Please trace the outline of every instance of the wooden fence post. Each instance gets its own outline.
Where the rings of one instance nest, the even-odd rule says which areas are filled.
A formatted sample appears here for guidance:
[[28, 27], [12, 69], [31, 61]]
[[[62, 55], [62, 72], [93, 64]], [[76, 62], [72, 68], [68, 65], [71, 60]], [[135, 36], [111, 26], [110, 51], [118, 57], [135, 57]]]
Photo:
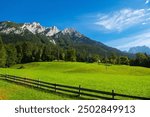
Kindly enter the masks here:
[[40, 86], [40, 81], [38, 77], [38, 89]]
[[57, 89], [56, 88], [57, 88], [57, 84], [55, 83], [55, 93]]
[[115, 92], [116, 91], [112, 90], [112, 100], [116, 99], [115, 98]]
[[26, 78], [25, 76], [23, 84], [24, 83], [26, 83]]
[[7, 81], [7, 75], [6, 73], [5, 78]]
[[79, 98], [81, 96], [80, 92], [81, 94], [81, 85], [79, 85], [79, 90], [78, 94]]

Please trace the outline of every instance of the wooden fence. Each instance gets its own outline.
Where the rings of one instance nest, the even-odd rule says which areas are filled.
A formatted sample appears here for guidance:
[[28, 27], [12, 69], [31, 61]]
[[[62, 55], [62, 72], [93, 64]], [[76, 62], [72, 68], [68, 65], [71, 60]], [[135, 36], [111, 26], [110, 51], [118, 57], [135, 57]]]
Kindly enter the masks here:
[[144, 97], [134, 96], [123, 94], [114, 93], [116, 92], [113, 89], [112, 92], [109, 92], [97, 90], [90, 89], [81, 87], [81, 85], [79, 85], [79, 87], [64, 85], [60, 84], [52, 83], [47, 82], [33, 79], [20, 77], [18, 76], [8, 75], [0, 74], [0, 77], [1, 79], [13, 82], [25, 85], [33, 86], [37, 88], [39, 88], [45, 90], [53, 91], [58, 93], [61, 92], [69, 94], [68, 93], [74, 94], [79, 97], [85, 97], [83, 96], [90, 97], [96, 99], [101, 99], [114, 100], [118, 98], [116, 97], [124, 97], [120, 99], [124, 99], [129, 98], [132, 99], [137, 99], [146, 100], [150, 100], [150, 98]]

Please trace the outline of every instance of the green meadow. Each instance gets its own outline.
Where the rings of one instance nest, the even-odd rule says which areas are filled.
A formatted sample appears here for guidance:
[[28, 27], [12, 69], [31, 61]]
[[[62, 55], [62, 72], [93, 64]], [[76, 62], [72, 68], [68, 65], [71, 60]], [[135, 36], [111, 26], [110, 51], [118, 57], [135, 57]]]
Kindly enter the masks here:
[[[7, 74], [25, 77], [36, 79], [53, 83], [57, 83], [66, 85], [77, 86], [81, 85], [82, 87], [87, 88], [111, 92], [113, 89], [117, 93], [125, 94], [130, 95], [146, 97], [150, 97], [150, 68], [136, 67], [121, 65], [111, 65], [107, 66], [103, 64], [91, 63], [69, 62], [33, 62], [35, 63], [21, 64], [15, 65], [10, 68], [0, 68], [0, 74]], [[75, 99], [70, 97], [69, 97], [52, 93], [48, 93], [29, 88], [4, 81], [0, 80], [0, 99]], [[21, 69], [17, 69], [21, 67], [19, 66], [25, 66]]]

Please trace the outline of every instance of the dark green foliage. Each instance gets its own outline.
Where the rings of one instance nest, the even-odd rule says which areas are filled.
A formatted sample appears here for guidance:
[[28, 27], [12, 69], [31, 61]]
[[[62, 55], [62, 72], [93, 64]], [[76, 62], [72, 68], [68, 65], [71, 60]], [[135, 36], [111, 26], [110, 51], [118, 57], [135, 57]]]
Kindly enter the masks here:
[[6, 51], [3, 44], [1, 37], [0, 38], [0, 67], [5, 67], [6, 61]]
[[146, 62], [148, 58], [146, 54], [141, 53], [137, 53], [136, 56], [136, 63], [140, 65], [141, 66], [145, 66], [146, 64]]
[[7, 44], [9, 45], [6, 45], [6, 51], [7, 57], [6, 62], [6, 66], [9, 67], [12, 65], [16, 64], [17, 60], [17, 52], [15, 46], [11, 44]]
[[25, 68], [22, 64], [21, 66], [16, 69], [24, 69]]
[[42, 60], [45, 61], [50, 61], [54, 60], [55, 57], [52, 55], [52, 47], [47, 45], [45, 47], [44, 45], [42, 56]]
[[22, 63], [33, 62], [34, 58], [32, 57], [32, 53], [33, 49], [32, 51], [33, 48], [31, 43], [30, 42], [26, 42], [22, 44], [22, 52], [23, 54]]
[[[114, 48], [109, 47], [99, 42], [92, 40], [89, 38], [85, 36], [74, 30], [70, 30], [69, 34], [68, 32], [64, 33], [60, 32], [51, 37], [47, 37], [47, 36], [41, 33], [37, 34], [34, 34], [27, 29], [22, 32], [19, 34], [15, 34], [12, 30], [12, 32], [8, 34], [4, 33], [0, 33], [0, 35], [2, 39], [0, 37], [0, 67], [4, 67], [6, 66], [8, 67], [15, 64], [22, 63], [34, 62], [43, 61], [50, 61], [57, 60], [57, 61], [61, 60], [68, 61], [89, 62], [93, 62], [113, 64], [120, 64], [131, 65], [135, 65], [147, 67], [150, 67], [150, 58], [148, 55], [144, 54], [137, 54], [135, 59], [130, 59], [135, 55], [124, 53]], [[20, 31], [22, 29], [18, 28], [24, 24], [19, 24], [11, 22], [0, 22], [0, 25], [5, 27], [5, 26], [9, 28], [13, 28], [13, 27]], [[52, 43], [52, 40], [55, 40], [55, 43]]]
[[129, 65], [129, 61], [128, 57], [124, 56], [120, 56], [118, 62], [120, 64]]
[[76, 50], [72, 48], [69, 48], [67, 51], [66, 61], [70, 61], [75, 62], [76, 60]]
[[[59, 41], [61, 41], [58, 45], [53, 44], [48, 41], [47, 38], [41, 35], [36, 35], [36, 36], [27, 31], [25, 35], [24, 36], [12, 34], [8, 35], [1, 34], [6, 45], [4, 49], [4, 46], [1, 39], [0, 45], [1, 44], [3, 46], [0, 46], [0, 55], [1, 53], [0, 60], [0, 67], [3, 67], [7, 66], [8, 67], [15, 64], [22, 63], [34, 62], [43, 61], [49, 61], [58, 60], [71, 61], [88, 62], [92, 63], [93, 62], [113, 64], [120, 64], [129, 65], [129, 61], [130, 61], [130, 65], [136, 65], [141, 66], [150, 67], [149, 62], [150, 64], [150, 58], [148, 55], [144, 54], [138, 54], [136, 55], [136, 59], [128, 60], [130, 59], [126, 56], [118, 56], [120, 52], [120, 51], [108, 47], [100, 43], [96, 43], [95, 41], [92, 41], [87, 38], [83, 37], [81, 41], [79, 38], [75, 39], [75, 36], [72, 41], [70, 36], [63, 36], [63, 38], [60, 38], [56, 39], [58, 44]], [[49, 37], [48, 39], [53, 39]], [[73, 42], [75, 41], [76, 43]]]
[[85, 53], [83, 54], [85, 55], [84, 58], [85, 58], [86, 55], [86, 58], [89, 54], [93, 56], [96, 54], [103, 56], [105, 56], [106, 53], [109, 57], [111, 54], [111, 53], [115, 53], [117, 56], [120, 55], [126, 55], [126, 53], [124, 53], [114, 48], [109, 47], [99, 42], [92, 40], [89, 38], [83, 35], [78, 36], [79, 33], [75, 31], [70, 34], [66, 33], [67, 34], [62, 34], [61, 32], [56, 35], [55, 35], [52, 37], [61, 48], [66, 49], [71, 48], [71, 47], [75, 49], [78, 57], [77, 56], [77, 60], [82, 61], [83, 61], [83, 58], [81, 54]]
[[113, 64], [117, 64], [117, 60], [118, 58], [116, 54], [114, 53], [112, 53], [109, 58], [110, 63]]
[[141, 53], [137, 53], [136, 56], [136, 58], [131, 60], [130, 63], [130, 65], [135, 66], [139, 66], [150, 67], [150, 56], [149, 56], [145, 53], [146, 54]]
[[23, 56], [22, 45], [21, 44], [17, 44], [16, 47], [17, 54], [17, 58], [16, 62], [19, 63], [23, 62], [22, 61]]
[[66, 54], [64, 50], [63, 49], [59, 49], [59, 59], [61, 60], [65, 60]]
[[100, 59], [99, 55], [96, 55], [96, 54], [92, 56], [92, 61], [94, 62], [98, 62]]

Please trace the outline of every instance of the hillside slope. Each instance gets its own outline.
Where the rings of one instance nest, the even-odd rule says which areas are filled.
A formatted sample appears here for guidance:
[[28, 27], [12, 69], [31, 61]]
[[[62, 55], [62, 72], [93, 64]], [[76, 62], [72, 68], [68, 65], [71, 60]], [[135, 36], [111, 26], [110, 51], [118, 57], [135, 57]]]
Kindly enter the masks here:
[[117, 55], [128, 55], [114, 48], [109, 47], [100, 42], [95, 41], [89, 38], [84, 35], [73, 29], [69, 29], [67, 28], [63, 30], [59, 30], [56, 26], [50, 27], [46, 27], [42, 26], [38, 23], [35, 22], [31, 23], [22, 23], [20, 24], [8, 21], [4, 22], [0, 22], [0, 36], [1, 36], [4, 43], [12, 43], [16, 44], [18, 42], [24, 42], [29, 41], [33, 43], [40, 43], [45, 44], [47, 45], [52, 44], [57, 47], [65, 49], [72, 48], [76, 49], [77, 53], [83, 53], [83, 52], [87, 55], [99, 54], [102, 56], [108, 56], [114, 53]]

